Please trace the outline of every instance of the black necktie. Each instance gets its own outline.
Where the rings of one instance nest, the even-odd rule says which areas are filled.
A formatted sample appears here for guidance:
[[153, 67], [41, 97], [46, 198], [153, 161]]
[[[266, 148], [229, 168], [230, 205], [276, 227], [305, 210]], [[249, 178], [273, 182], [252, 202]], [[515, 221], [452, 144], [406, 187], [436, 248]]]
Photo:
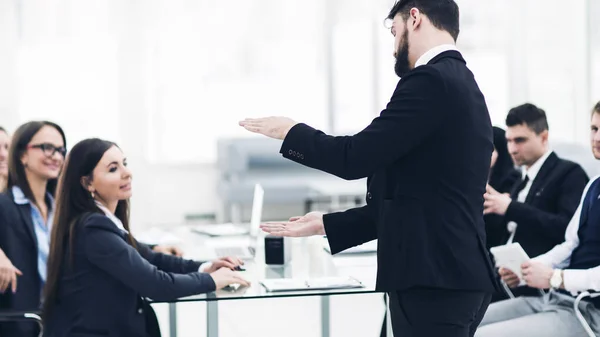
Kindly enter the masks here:
[[525, 178], [523, 179], [522, 180], [517, 187], [513, 192], [512, 196], [512, 199], [517, 199], [519, 194], [525, 187], [529, 181], [529, 179], [528, 175], [525, 175]]

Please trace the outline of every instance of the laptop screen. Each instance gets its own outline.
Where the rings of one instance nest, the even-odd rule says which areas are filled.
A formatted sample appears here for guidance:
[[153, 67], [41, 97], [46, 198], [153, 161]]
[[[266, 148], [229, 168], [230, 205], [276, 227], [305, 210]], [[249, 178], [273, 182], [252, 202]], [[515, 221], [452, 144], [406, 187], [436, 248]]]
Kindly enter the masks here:
[[253, 239], [258, 237], [260, 229], [260, 225], [262, 217], [262, 212], [264, 197], [264, 190], [260, 184], [255, 185], [253, 201], [251, 218], [250, 227], [250, 237]]

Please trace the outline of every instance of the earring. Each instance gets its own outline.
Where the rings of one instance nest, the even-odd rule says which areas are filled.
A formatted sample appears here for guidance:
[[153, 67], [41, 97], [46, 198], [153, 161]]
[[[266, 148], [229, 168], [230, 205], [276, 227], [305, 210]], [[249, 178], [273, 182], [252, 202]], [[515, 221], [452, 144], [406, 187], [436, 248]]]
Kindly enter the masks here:
[[94, 191], [91, 191], [91, 196], [93, 200], [95, 197]]

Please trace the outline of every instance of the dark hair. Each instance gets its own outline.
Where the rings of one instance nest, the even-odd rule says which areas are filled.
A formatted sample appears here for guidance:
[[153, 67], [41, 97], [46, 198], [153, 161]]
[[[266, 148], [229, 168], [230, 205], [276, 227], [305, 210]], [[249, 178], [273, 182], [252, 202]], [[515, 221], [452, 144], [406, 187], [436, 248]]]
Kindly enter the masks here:
[[545, 111], [530, 103], [528, 103], [512, 108], [509, 112], [506, 119], [506, 126], [509, 127], [525, 124], [528, 127], [538, 135], [544, 131], [550, 130], [548, 124]]
[[[81, 141], [74, 146], [68, 155], [63, 172], [59, 181], [59, 186], [56, 203], [56, 211], [51, 235], [49, 256], [48, 254], [47, 281], [44, 291], [45, 297], [43, 311], [44, 318], [48, 318], [52, 313], [52, 309], [56, 303], [62, 266], [67, 260], [64, 255], [69, 250], [72, 262], [73, 248], [77, 227], [84, 215], [92, 213], [104, 214], [96, 204], [90, 193], [84, 186], [84, 180], [93, 181], [93, 171], [107, 150], [117, 145], [111, 142], [95, 138]], [[124, 228], [129, 232], [129, 202], [125, 200], [120, 200], [115, 211], [115, 216], [122, 221]], [[131, 245], [136, 247], [134, 238], [129, 234], [128, 240]], [[68, 245], [72, 248], [67, 249]]]
[[[9, 150], [9, 173], [7, 183], [7, 189], [9, 190], [14, 186], [19, 187], [23, 192], [26, 198], [39, 207], [34, 197], [27, 179], [24, 166], [21, 161], [21, 157], [27, 149], [27, 147], [32, 138], [45, 126], [49, 126], [57, 130], [60, 134], [63, 140], [64, 145], [66, 148], [66, 137], [61, 127], [54, 123], [47, 121], [33, 121], [21, 125], [15, 132], [12, 137], [12, 141]], [[46, 192], [54, 196], [58, 179], [50, 179], [47, 184]]]
[[448, 32], [456, 42], [460, 32], [459, 15], [459, 8], [454, 0], [398, 0], [388, 14], [387, 20], [388, 19], [392, 21], [399, 12], [405, 22], [409, 19], [409, 10], [416, 7], [420, 12], [429, 18], [434, 27]]
[[7, 132], [1, 125], [0, 127], [0, 131], [3, 132], [7, 133]]
[[502, 181], [506, 178], [507, 174], [514, 170], [514, 164], [510, 155], [508, 151], [506, 138], [505, 131], [501, 128], [494, 126], [493, 129], [493, 139], [494, 147], [498, 155], [496, 162], [494, 166], [491, 170], [489, 184], [497, 190]]
[[593, 113], [597, 113], [600, 114], [600, 100], [595, 106], [593, 109]]

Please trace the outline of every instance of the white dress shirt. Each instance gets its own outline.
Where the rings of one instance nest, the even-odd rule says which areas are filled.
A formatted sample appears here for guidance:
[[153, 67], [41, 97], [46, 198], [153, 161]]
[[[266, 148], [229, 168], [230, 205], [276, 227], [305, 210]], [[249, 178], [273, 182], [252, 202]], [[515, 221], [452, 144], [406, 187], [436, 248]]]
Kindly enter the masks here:
[[[590, 185], [600, 177], [596, 175], [586, 186], [580, 201], [580, 203], [566, 230], [565, 237], [565, 242], [556, 246], [548, 252], [531, 260], [537, 261], [556, 269], [560, 269], [568, 267], [572, 253], [579, 245], [578, 229], [580, 225], [581, 209]], [[563, 271], [563, 282], [566, 290], [575, 295], [579, 292], [590, 290], [600, 291], [600, 266], [585, 270], [579, 270], [567, 269]]]
[[[96, 204], [99, 209], [103, 211], [106, 216], [115, 224], [115, 226], [123, 232], [128, 234], [129, 232], [125, 229], [123, 224], [121, 220], [119, 219], [109, 210], [101, 203], [97, 201], [95, 201]], [[204, 272], [212, 266], [212, 262], [207, 262], [202, 264], [201, 264], [198, 270], [200, 272]]]
[[107, 209], [107, 207], [103, 205], [103, 204], [96, 200], [95, 202], [97, 207], [104, 212], [105, 216], [106, 216], [114, 223], [116, 227], [125, 233], [129, 233], [124, 227], [124, 226], [121, 220], [116, 217], [111, 211]]
[[[551, 155], [552, 151], [549, 150], [532, 165], [527, 169], [522, 167], [522, 179], [524, 180], [526, 176], [529, 179], [526, 185], [518, 194], [517, 201], [521, 203], [524, 203], [534, 181], [546, 160]], [[507, 225], [507, 229], [509, 233], [511, 233], [510, 237], [507, 243], [509, 244], [512, 243], [518, 224], [514, 222], [509, 222]]]
[[429, 50], [425, 53], [417, 60], [415, 64], [415, 68], [422, 65], [425, 65], [435, 57], [443, 52], [452, 50], [457, 51], [458, 51], [457, 47], [455, 45], [449, 44], [444, 44], [435, 47]]

